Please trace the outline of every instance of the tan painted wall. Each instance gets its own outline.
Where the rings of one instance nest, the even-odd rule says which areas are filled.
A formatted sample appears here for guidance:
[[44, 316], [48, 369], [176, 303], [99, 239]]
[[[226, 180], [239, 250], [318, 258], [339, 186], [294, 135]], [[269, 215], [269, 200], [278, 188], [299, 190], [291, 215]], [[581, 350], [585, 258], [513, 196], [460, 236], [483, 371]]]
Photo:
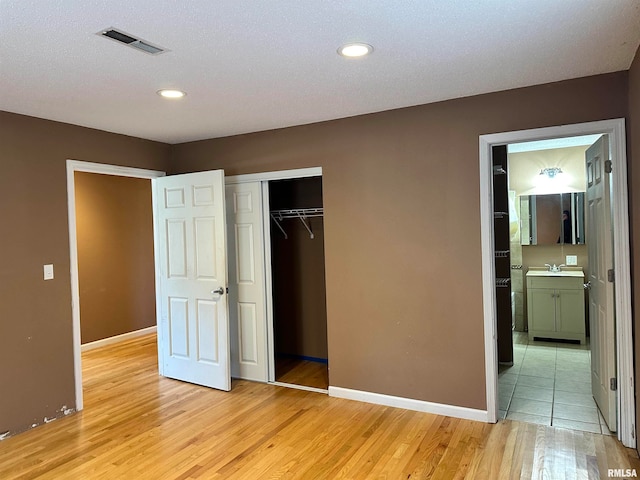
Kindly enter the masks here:
[[[0, 217], [4, 221], [0, 241], [0, 389], [0, 433], [21, 431], [52, 417], [59, 416], [63, 407], [75, 408], [72, 342], [72, 326], [66, 171], [66, 159], [72, 159], [164, 170], [168, 167], [170, 146], [158, 143], [4, 112], [0, 112]], [[43, 281], [43, 264], [54, 263], [55, 279]]]
[[491, 94], [286, 129], [178, 145], [173, 148], [173, 172], [186, 172], [224, 168], [229, 175], [316, 166], [323, 167], [323, 184], [329, 357], [332, 385], [348, 388], [480, 409], [486, 408], [484, 361], [479, 200], [478, 137], [482, 134], [624, 117], [627, 111], [627, 72], [622, 72]]
[[81, 322], [81, 336], [83, 344], [156, 325], [151, 181], [146, 179], [76, 172], [75, 181], [76, 214]]
[[[12, 367], [0, 369], [2, 400], [0, 432], [16, 432], [59, 414], [63, 406], [74, 407], [73, 369], [65, 162], [67, 158], [156, 169], [185, 172], [224, 167], [230, 175], [322, 165], [323, 169], [329, 358], [332, 385], [482, 409], [485, 405], [479, 206], [478, 135], [483, 134], [627, 116], [631, 96], [630, 146], [640, 152], [640, 69], [637, 58], [630, 74], [621, 72], [287, 129], [173, 146], [29, 117], [0, 112], [0, 191], [6, 201], [0, 202], [0, 216], [10, 228], [2, 229], [0, 281], [0, 363]], [[637, 196], [633, 196], [634, 237], [640, 235], [640, 211]], [[56, 280], [42, 281], [42, 264], [55, 264]], [[640, 189], [640, 173], [632, 165], [631, 190]], [[640, 298], [640, 288], [635, 282], [635, 299]]]
[[[640, 321], [637, 310], [640, 306], [640, 250], [640, 212], [640, 86], [640, 50], [639, 48], [629, 71], [629, 111], [627, 129], [627, 144], [629, 152], [629, 191], [631, 216], [632, 248], [632, 280], [634, 287], [633, 295], [634, 313], [636, 396], [636, 425], [638, 425], [637, 419], [640, 412], [640, 378], [640, 342], [637, 335], [640, 330]], [[638, 450], [640, 453], [640, 442], [638, 442]]]

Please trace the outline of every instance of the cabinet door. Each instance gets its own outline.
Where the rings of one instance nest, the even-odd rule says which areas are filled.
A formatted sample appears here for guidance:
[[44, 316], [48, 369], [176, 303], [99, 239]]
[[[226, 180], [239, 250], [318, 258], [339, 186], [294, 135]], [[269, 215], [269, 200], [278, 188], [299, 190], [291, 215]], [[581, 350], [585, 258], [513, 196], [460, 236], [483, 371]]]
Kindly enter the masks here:
[[539, 331], [554, 332], [556, 329], [556, 290], [552, 289], [530, 289], [528, 293], [531, 310], [531, 318], [529, 318], [529, 331]]
[[558, 318], [557, 323], [557, 330], [562, 332], [583, 334], [585, 329], [584, 300], [584, 290], [558, 290], [557, 305]]

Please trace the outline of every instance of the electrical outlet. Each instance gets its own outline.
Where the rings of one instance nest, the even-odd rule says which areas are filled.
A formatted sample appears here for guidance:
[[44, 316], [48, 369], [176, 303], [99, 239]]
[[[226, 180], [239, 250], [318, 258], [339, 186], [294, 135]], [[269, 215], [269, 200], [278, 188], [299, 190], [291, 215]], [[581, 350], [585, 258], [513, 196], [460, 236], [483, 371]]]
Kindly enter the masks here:
[[50, 280], [54, 278], [54, 275], [53, 264], [48, 264], [43, 266], [44, 276], [44, 280]]
[[565, 264], [568, 266], [576, 266], [577, 264], [577, 256], [575, 255], [566, 255], [566, 260]]

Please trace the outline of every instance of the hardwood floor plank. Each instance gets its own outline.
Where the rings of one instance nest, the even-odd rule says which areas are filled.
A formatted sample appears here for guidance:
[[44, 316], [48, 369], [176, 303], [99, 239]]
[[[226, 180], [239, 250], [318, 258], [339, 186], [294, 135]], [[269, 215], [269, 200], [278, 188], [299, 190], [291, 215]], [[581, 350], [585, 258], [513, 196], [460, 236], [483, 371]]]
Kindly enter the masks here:
[[306, 360], [298, 358], [286, 357], [281, 357], [276, 360], [276, 380], [279, 382], [312, 387], [327, 390], [329, 385], [328, 374], [328, 365], [325, 363]]
[[0, 442], [0, 478], [13, 480], [106, 479], [176, 480], [245, 479], [473, 479], [606, 478], [608, 468], [631, 468], [640, 473], [640, 461], [635, 451], [622, 447], [615, 437], [508, 421], [493, 425], [334, 398], [311, 392], [236, 380], [231, 392], [222, 392], [157, 376], [155, 334], [83, 353], [85, 410]]

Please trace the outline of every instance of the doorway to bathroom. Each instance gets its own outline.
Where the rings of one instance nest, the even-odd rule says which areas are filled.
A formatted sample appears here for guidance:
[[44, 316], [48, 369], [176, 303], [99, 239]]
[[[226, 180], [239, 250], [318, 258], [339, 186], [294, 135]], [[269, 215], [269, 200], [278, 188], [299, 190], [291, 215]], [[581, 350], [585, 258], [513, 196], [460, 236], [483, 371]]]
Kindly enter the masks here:
[[[613, 361], [600, 365], [598, 358], [608, 359], [606, 352], [613, 354], [614, 340], [613, 335], [598, 342], [598, 335], [590, 336], [589, 311], [597, 312], [597, 308], [589, 309], [589, 292], [584, 290], [591, 261], [599, 263], [589, 256], [589, 247], [598, 243], [590, 234], [589, 245], [585, 245], [585, 194], [588, 189], [584, 159], [608, 144], [608, 135], [590, 135], [506, 145], [506, 164], [504, 169], [508, 191], [506, 217], [495, 220], [509, 225], [507, 249], [510, 261], [505, 279], [496, 295], [499, 324], [506, 321], [510, 329], [498, 329], [499, 382], [499, 417], [509, 419], [608, 434], [616, 429], [615, 407], [610, 390], [600, 395], [602, 379], [615, 377], [615, 367], [611, 373], [600, 374], [614, 366]], [[494, 163], [499, 157], [505, 147], [494, 147]], [[503, 233], [495, 228], [496, 244]], [[512, 342], [512, 346], [503, 340], [506, 335]], [[505, 274], [496, 267], [497, 276]], [[495, 199], [500, 193], [494, 188]], [[591, 340], [596, 340], [591, 352]]]
[[[487, 388], [489, 409], [496, 408], [496, 417], [602, 433], [614, 431], [627, 447], [634, 445], [633, 394], [631, 387], [615, 380], [632, 376], [629, 292], [627, 192], [623, 121], [610, 121], [481, 137], [481, 166], [483, 155], [492, 159], [491, 185], [492, 211], [491, 239], [496, 240], [491, 252], [492, 266], [483, 250], [484, 270], [493, 270], [490, 312], [485, 309], [485, 333], [497, 335], [497, 346], [493, 346], [493, 365], [487, 363], [488, 377], [496, 373]], [[582, 290], [585, 284], [604, 284], [610, 291], [610, 307], [600, 308], [601, 293]], [[551, 209], [551, 195], [559, 195], [551, 227], [543, 221]], [[611, 197], [593, 191], [596, 184], [612, 186]], [[613, 238], [613, 254], [597, 248]], [[505, 188], [503, 206], [498, 200], [500, 193], [492, 190], [502, 184]], [[614, 230], [606, 225], [607, 212], [612, 213]], [[501, 152], [502, 147], [505, 163], [495, 160]], [[611, 270], [616, 272], [615, 292], [613, 287]], [[596, 147], [604, 152], [593, 157]], [[606, 199], [611, 199], [611, 209], [606, 208]], [[568, 282], [558, 286], [552, 283], [559, 280]], [[489, 295], [485, 287], [485, 308]], [[617, 315], [613, 315], [614, 302]]]

